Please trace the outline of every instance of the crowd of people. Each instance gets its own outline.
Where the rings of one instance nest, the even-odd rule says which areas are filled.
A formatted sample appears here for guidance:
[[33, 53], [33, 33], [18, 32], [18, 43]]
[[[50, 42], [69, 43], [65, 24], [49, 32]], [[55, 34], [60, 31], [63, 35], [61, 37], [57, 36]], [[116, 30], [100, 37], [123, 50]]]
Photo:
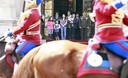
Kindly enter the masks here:
[[58, 40], [67, 40], [65, 39], [72, 40], [87, 40], [93, 36], [95, 31], [94, 24], [90, 19], [89, 17], [89, 13], [85, 13], [84, 11], [80, 17], [78, 13], [72, 13], [69, 11], [68, 10], [67, 14], [62, 14], [62, 16], [59, 16], [59, 15], [58, 11], [53, 18], [53, 16], [50, 16], [48, 20], [44, 23], [46, 23], [46, 27], [48, 31], [48, 39], [51, 40], [55, 39]]

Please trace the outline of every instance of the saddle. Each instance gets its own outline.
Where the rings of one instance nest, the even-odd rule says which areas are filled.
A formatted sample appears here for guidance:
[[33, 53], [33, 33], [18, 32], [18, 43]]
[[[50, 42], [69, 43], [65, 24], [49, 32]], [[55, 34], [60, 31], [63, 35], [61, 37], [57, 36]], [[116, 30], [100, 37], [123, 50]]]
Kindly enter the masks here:
[[98, 43], [95, 39], [90, 39], [89, 42], [89, 44], [92, 50], [94, 49], [99, 53], [100, 53], [102, 57], [103, 59], [104, 57], [102, 55], [105, 55], [103, 54], [107, 55], [107, 58], [110, 63], [110, 70], [116, 73], [120, 73], [119, 72], [123, 64], [124, 59], [120, 56], [119, 56], [116, 54], [115, 54], [112, 52], [108, 50], [103, 46]]
[[101, 48], [97, 51], [100, 53], [106, 54], [110, 63], [110, 70], [116, 73], [119, 73], [121, 70], [121, 68], [123, 64], [124, 58], [117, 55], [106, 49], [105, 47], [101, 46]]
[[119, 76], [121, 71], [121, 68], [123, 65], [124, 58], [119, 56], [108, 50], [102, 45], [100, 44], [95, 44], [95, 46], [93, 45], [87, 47], [89, 48], [87, 48], [83, 59], [79, 67], [77, 75], [77, 78], [80, 78], [82, 76], [90, 74], [90, 75], [95, 74], [104, 74], [108, 75]]

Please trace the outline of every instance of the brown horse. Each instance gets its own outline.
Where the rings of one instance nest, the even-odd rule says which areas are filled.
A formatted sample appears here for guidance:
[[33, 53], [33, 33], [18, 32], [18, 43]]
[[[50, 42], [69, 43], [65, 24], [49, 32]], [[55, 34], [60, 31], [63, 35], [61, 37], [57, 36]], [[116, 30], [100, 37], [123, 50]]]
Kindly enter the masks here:
[[7, 62], [6, 57], [1, 60], [0, 61], [0, 77], [3, 78], [11, 78], [13, 73], [13, 68], [11, 67], [10, 66]]
[[4, 42], [0, 42], [0, 58], [1, 56], [0, 61], [0, 77], [3, 78], [11, 78], [13, 72], [13, 68], [11, 67], [10, 66], [7, 62], [6, 57], [6, 53], [4, 52], [4, 48], [6, 43]]
[[[54, 41], [48, 42], [40, 46], [35, 48], [28, 53], [20, 62], [19, 65], [18, 70], [13, 76], [13, 78], [77, 78], [78, 69], [83, 58], [85, 54], [85, 49], [87, 49], [87, 45], [81, 44], [76, 42], [72, 42], [67, 40], [62, 40], [58, 41]], [[108, 74], [97, 74], [91, 73], [93, 74], [89, 74], [81, 76], [80, 78], [119, 78], [119, 77], [114, 75]]]
[[15, 55], [11, 54], [8, 54], [4, 51], [6, 43], [5, 41], [5, 37], [0, 37], [0, 78], [11, 78], [13, 73], [14, 63], [16, 62], [16, 58]]

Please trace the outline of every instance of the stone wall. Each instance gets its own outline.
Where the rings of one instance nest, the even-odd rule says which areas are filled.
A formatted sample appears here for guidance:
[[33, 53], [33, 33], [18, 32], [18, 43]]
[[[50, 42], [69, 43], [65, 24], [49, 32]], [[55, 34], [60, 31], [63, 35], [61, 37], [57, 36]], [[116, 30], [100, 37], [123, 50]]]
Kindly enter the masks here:
[[20, 15], [21, 10], [22, 12], [23, 0], [1, 0], [0, 3], [0, 36], [1, 36], [7, 31], [9, 30], [7, 29], [11, 29], [15, 24], [16, 26], [16, 22]]

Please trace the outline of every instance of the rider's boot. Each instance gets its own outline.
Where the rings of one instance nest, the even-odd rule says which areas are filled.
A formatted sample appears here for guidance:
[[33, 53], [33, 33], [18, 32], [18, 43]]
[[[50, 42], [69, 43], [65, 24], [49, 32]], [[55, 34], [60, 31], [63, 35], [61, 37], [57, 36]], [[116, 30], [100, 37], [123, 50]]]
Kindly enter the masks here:
[[17, 59], [17, 63], [19, 63], [19, 61], [23, 58], [21, 54], [19, 53], [15, 53]]
[[18, 65], [21, 59], [22, 59], [22, 55], [19, 53], [15, 53], [15, 54], [17, 61], [14, 65], [14, 69], [13, 74], [15, 73], [18, 67]]

